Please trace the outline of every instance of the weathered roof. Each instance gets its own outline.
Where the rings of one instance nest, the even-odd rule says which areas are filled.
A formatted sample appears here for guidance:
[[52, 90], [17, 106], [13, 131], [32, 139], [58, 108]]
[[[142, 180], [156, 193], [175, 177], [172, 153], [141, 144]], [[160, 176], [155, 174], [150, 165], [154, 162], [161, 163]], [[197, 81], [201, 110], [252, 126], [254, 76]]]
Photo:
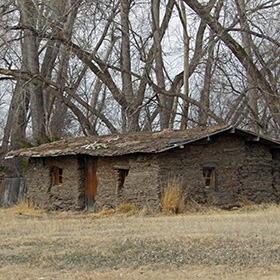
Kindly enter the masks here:
[[127, 134], [120, 134], [101, 136], [96, 136], [80, 137], [57, 141], [41, 145], [37, 147], [21, 149], [16, 151], [12, 151], [7, 154], [6, 158], [9, 158], [17, 156], [34, 157], [52, 157], [66, 155], [70, 155], [85, 154], [95, 156], [114, 156], [137, 153], [158, 153], [210, 137], [216, 134], [228, 132], [235, 133], [244, 136], [251, 136], [267, 145], [280, 147], [280, 143], [274, 140], [260, 136], [254, 133], [228, 126], [216, 126], [208, 128], [201, 128], [201, 127], [178, 131], [165, 130], [158, 132], [143, 132]]

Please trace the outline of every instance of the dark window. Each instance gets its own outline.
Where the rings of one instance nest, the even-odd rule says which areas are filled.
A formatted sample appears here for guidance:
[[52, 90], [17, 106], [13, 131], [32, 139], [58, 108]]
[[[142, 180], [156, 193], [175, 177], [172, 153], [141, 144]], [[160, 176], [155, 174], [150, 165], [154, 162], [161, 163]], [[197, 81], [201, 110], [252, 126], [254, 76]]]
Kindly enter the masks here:
[[53, 169], [53, 177], [54, 185], [62, 185], [63, 183], [63, 170], [61, 168], [54, 166]]
[[216, 187], [216, 183], [215, 168], [213, 167], [204, 167], [203, 170], [203, 174], [205, 181], [205, 186], [206, 188], [210, 188], [214, 190]]

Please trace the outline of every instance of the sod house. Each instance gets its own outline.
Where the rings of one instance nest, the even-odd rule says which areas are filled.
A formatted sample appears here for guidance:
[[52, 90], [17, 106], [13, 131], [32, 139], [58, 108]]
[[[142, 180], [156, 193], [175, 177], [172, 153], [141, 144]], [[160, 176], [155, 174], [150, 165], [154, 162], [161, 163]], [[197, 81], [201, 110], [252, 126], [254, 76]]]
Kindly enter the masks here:
[[221, 205], [235, 202], [242, 199], [250, 200], [258, 203], [272, 201], [280, 202], [280, 143], [271, 139], [246, 131], [232, 127], [213, 127], [211, 128], [197, 128], [181, 131], [144, 132], [120, 135], [82, 137], [54, 142], [31, 148], [10, 152], [6, 158], [21, 157], [28, 161], [26, 176], [27, 187], [26, 198], [30, 201], [51, 210], [91, 210], [98, 211], [105, 207], [113, 208], [120, 204], [131, 203], [140, 208], [146, 206], [154, 210], [160, 210], [162, 196], [166, 187], [173, 184], [179, 185], [182, 189], [186, 202], [190, 199], [203, 203], [209, 201]]

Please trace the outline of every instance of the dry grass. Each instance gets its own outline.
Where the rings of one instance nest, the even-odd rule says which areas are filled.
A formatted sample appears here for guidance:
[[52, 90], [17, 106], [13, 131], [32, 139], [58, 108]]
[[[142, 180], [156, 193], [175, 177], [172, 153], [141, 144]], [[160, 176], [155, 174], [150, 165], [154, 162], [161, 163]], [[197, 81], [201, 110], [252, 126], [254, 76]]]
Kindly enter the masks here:
[[121, 204], [117, 207], [116, 212], [117, 213], [135, 214], [137, 211], [136, 207], [135, 206], [135, 205], [127, 203], [128, 204]]
[[104, 217], [95, 218], [91, 214], [66, 212], [62, 214], [50, 213], [43, 213], [39, 215], [31, 215], [4, 210], [0, 210], [0, 279], [280, 279], [280, 207], [276, 205], [266, 205], [259, 207], [253, 206], [233, 211], [218, 211], [170, 216], [146, 216], [108, 215]]
[[101, 212], [96, 213], [92, 213], [90, 214], [92, 218], [100, 218], [113, 215], [117, 213], [116, 212], [115, 209], [109, 209], [105, 208], [100, 211]]
[[182, 193], [181, 187], [176, 183], [170, 183], [164, 191], [164, 194], [162, 200], [162, 210], [164, 213], [175, 214], [182, 213], [184, 210], [184, 199]]
[[28, 203], [24, 201], [22, 201], [10, 208], [5, 208], [7, 209], [3, 210], [6, 214], [14, 214], [36, 216], [40, 215], [46, 211], [43, 208], [34, 206], [32, 203]]
[[100, 211], [101, 212], [96, 213], [92, 213], [91, 216], [93, 218], [100, 218], [109, 216], [113, 215], [122, 214], [131, 215], [138, 214], [139, 212], [133, 204], [121, 204], [115, 209], [109, 209], [105, 208]]

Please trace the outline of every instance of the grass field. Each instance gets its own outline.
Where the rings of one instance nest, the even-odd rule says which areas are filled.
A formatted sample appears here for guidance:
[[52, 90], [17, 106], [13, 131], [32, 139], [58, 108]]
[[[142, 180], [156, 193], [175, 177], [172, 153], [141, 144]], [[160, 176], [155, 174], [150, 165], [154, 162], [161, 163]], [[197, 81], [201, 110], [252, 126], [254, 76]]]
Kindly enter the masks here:
[[0, 210], [0, 279], [148, 279], [280, 279], [280, 207], [273, 205], [247, 207], [233, 211], [208, 210], [202, 213], [188, 213], [176, 216], [148, 215], [141, 213], [131, 215], [125, 214], [117, 214], [104, 216], [85, 213], [47, 213], [32, 210], [28, 211], [17, 208]]

